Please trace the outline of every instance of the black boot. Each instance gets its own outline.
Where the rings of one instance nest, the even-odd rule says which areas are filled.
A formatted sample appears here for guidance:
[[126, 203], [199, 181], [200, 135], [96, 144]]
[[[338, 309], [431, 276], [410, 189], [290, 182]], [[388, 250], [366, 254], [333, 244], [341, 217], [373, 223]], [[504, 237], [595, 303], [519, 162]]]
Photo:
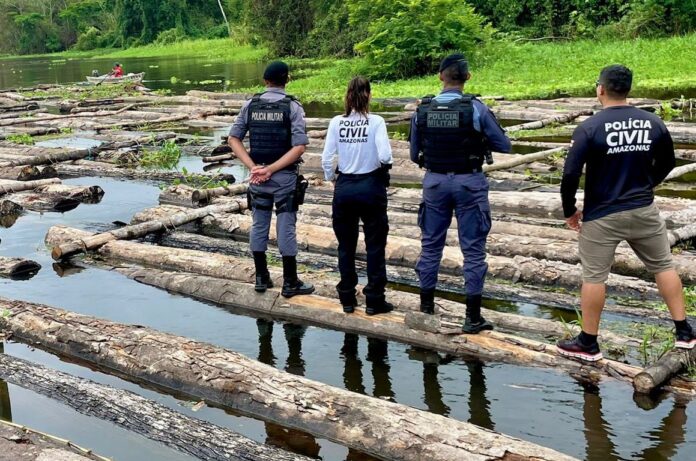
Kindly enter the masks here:
[[426, 291], [421, 291], [420, 296], [420, 311], [423, 313], [433, 315], [435, 311], [434, 296], [434, 290], [424, 290]]
[[272, 288], [273, 286], [267, 266], [266, 252], [253, 252], [253, 255], [256, 272], [255, 283], [255, 292], [264, 293], [268, 288]]
[[297, 265], [295, 256], [283, 256], [283, 272], [284, 282], [281, 293], [282, 296], [288, 298], [298, 295], [307, 295], [312, 293], [316, 290], [312, 284], [302, 282], [297, 275]]
[[489, 330], [493, 330], [493, 325], [486, 321], [481, 315], [482, 295], [467, 295], [466, 306], [467, 304], [465, 322], [463, 326], [463, 332], [469, 334], [476, 334], [482, 331]]
[[344, 313], [353, 313], [358, 303], [355, 289], [343, 290], [337, 286], [337, 288], [339, 299], [343, 308]]
[[394, 306], [386, 301], [384, 295], [379, 296], [366, 296], [366, 306], [365, 313], [369, 316], [391, 312], [394, 308]]

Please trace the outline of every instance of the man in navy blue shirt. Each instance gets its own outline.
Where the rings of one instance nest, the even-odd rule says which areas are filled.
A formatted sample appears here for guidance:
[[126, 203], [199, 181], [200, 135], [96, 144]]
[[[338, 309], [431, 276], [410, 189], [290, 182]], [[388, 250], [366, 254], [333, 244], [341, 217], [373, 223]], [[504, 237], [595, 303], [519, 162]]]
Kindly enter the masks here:
[[421, 312], [434, 314], [434, 295], [440, 263], [453, 212], [457, 215], [460, 248], [464, 255], [464, 270], [467, 311], [463, 332], [473, 334], [494, 328], [481, 315], [481, 298], [487, 269], [485, 247], [486, 239], [491, 227], [490, 205], [488, 199], [488, 182], [482, 171], [483, 162], [490, 150], [510, 152], [511, 143], [487, 106], [474, 97], [463, 93], [464, 84], [471, 78], [465, 57], [458, 53], [445, 57], [440, 66], [440, 78], [444, 87], [439, 96], [423, 98], [411, 122], [410, 147], [411, 159], [427, 170], [423, 183], [423, 201], [419, 210], [419, 224], [422, 234], [422, 252], [415, 268], [420, 277], [421, 301]]
[[[677, 348], [692, 349], [696, 344], [696, 337], [686, 319], [685, 304], [680, 278], [673, 266], [665, 223], [654, 203], [653, 189], [664, 179], [675, 165], [675, 156], [671, 137], [663, 121], [655, 115], [629, 105], [627, 99], [632, 83], [632, 72], [624, 66], [614, 65], [603, 69], [598, 80], [596, 94], [604, 109], [578, 126], [573, 135], [570, 150], [566, 161], [561, 189], [563, 207], [568, 226], [580, 232], [579, 241], [579, 252], [583, 270], [583, 283], [581, 297], [583, 320], [583, 331], [575, 338], [558, 342], [559, 354], [594, 362], [602, 358], [597, 339], [600, 317], [605, 301], [605, 283], [609, 275], [617, 245], [625, 239], [655, 278], [660, 292], [668, 306], [676, 327], [676, 343]], [[583, 211], [577, 210], [575, 197], [584, 166], [586, 170]]]

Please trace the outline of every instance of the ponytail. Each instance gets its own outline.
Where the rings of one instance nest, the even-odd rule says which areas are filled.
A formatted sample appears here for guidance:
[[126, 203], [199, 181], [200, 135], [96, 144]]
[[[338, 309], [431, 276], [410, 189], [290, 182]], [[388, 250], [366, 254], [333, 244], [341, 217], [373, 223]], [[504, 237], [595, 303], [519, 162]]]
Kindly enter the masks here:
[[371, 86], [368, 79], [359, 76], [352, 79], [349, 83], [344, 102], [345, 102], [345, 117], [348, 117], [354, 111], [365, 116], [367, 116], [369, 112], [369, 106], [371, 90]]

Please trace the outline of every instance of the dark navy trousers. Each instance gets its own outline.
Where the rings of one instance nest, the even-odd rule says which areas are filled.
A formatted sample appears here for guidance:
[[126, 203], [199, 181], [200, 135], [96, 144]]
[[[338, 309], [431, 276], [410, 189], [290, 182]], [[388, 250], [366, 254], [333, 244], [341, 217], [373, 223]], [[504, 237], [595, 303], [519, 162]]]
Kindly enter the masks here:
[[353, 175], [339, 174], [334, 190], [333, 209], [333, 226], [338, 242], [338, 261], [341, 278], [338, 288], [339, 292], [354, 290], [358, 282], [358, 278], [355, 266], [355, 257], [359, 234], [359, 225], [362, 220], [365, 240], [368, 282], [363, 291], [367, 298], [379, 299], [384, 296], [387, 280], [385, 260], [385, 250], [389, 228], [387, 213], [387, 196], [385, 178], [378, 173], [363, 175]]
[[422, 234], [422, 251], [416, 267], [420, 280], [420, 286], [422, 291], [435, 289], [447, 233], [454, 213], [458, 223], [459, 242], [464, 258], [465, 291], [467, 295], [478, 295], [482, 293], [485, 278], [488, 268], [485, 249], [486, 239], [491, 227], [490, 205], [488, 198], [489, 184], [483, 173], [465, 174], [443, 174], [427, 172], [423, 182], [423, 201], [419, 210], [419, 224]]

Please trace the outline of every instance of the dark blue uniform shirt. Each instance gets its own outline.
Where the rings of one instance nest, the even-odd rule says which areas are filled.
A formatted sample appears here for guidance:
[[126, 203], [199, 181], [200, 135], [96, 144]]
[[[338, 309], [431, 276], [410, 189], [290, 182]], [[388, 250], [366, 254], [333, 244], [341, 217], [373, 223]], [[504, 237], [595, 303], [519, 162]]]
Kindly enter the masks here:
[[569, 217], [576, 213], [575, 197], [584, 166], [586, 170], [583, 221], [591, 221], [613, 213], [649, 206], [654, 200], [653, 188], [661, 182], [675, 165], [675, 157], [672, 139], [663, 121], [656, 115], [632, 106], [615, 106], [603, 110], [580, 124], [573, 133], [570, 151], [566, 160], [561, 188], [564, 216]]
[[[510, 152], [512, 148], [510, 141], [501, 127], [493, 114], [485, 104], [476, 98], [473, 103], [474, 115], [473, 114], [474, 129], [482, 133], [486, 136], [489, 146], [493, 151], [505, 153]], [[417, 163], [419, 154], [421, 150], [420, 139], [417, 127], [417, 114], [414, 114], [411, 123], [410, 146], [410, 156], [412, 161]], [[449, 102], [464, 95], [459, 89], [448, 89], [442, 91], [434, 100], [444, 103]]]

